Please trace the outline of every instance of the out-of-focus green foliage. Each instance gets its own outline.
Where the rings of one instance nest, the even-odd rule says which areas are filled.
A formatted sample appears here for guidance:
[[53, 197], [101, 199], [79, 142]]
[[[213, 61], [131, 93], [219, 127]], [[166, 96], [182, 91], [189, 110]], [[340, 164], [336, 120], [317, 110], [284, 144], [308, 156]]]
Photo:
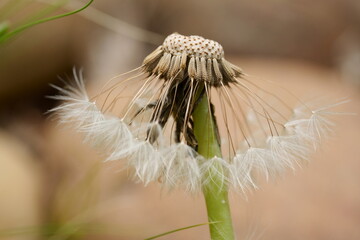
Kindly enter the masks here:
[[9, 26], [8, 22], [1, 22], [0, 25], [0, 38], [8, 32]]
[[[81, 11], [87, 8], [94, 0], [89, 0], [86, 5], [76, 10], [53, 16], [48, 16], [52, 13], [64, 5], [69, 1], [67, 0], [39, 1], [30, 0], [6, 0], [0, 4], [0, 43], [4, 43], [10, 38], [19, 33], [35, 25], [46, 22], [72, 15]], [[29, 11], [25, 9], [34, 9], [33, 11]], [[42, 7], [38, 8], [40, 3]]]

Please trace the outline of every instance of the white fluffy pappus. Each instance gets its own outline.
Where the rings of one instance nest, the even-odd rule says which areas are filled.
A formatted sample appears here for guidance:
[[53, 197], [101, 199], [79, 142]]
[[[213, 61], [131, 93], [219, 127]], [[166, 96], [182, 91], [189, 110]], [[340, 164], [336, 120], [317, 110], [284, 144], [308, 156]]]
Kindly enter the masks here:
[[217, 189], [222, 189], [230, 183], [231, 169], [230, 171], [231, 166], [228, 161], [222, 158], [216, 156], [210, 159], [203, 159], [203, 160], [201, 164], [201, 176], [202, 184], [203, 186], [207, 186], [208, 184], [212, 183], [217, 185]]
[[138, 178], [142, 182], [146, 185], [153, 181], [157, 181], [161, 176], [164, 166], [163, 158], [161, 154], [147, 141], [143, 142], [139, 142], [136, 146], [136, 151], [133, 151], [129, 158], [129, 165], [135, 169], [135, 172], [134, 176]]
[[95, 103], [91, 101], [87, 94], [81, 73], [77, 75], [74, 68], [74, 85], [68, 85], [64, 88], [61, 88], [54, 86], [63, 95], [58, 95], [51, 98], [61, 101], [63, 103], [49, 111], [56, 114], [60, 122], [64, 124], [70, 124], [79, 132], [84, 133], [84, 141], [90, 144], [94, 147], [107, 151], [109, 153], [107, 159], [110, 160], [119, 159], [128, 156], [134, 149], [135, 140], [127, 126], [122, 120], [111, 116], [106, 116], [100, 111]]
[[192, 148], [187, 145], [183, 143], [177, 143], [179, 144], [174, 144], [167, 148], [163, 149], [162, 154], [164, 161], [164, 172], [162, 180], [165, 186], [171, 189], [172, 188], [180, 186], [184, 187], [187, 191], [194, 192], [198, 192], [201, 188], [201, 175], [199, 163], [200, 163], [202, 157], [195, 152]]

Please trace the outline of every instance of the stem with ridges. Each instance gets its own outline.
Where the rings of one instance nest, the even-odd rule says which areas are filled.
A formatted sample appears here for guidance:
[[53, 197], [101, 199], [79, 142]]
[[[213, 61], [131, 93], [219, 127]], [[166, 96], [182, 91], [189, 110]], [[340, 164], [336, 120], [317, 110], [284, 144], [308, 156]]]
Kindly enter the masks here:
[[[208, 175], [211, 175], [211, 179], [207, 185], [203, 187], [203, 192], [206, 204], [209, 222], [215, 222], [210, 225], [210, 234], [212, 240], [234, 240], [234, 235], [228, 199], [228, 189], [227, 185], [223, 183], [223, 179], [214, 173], [209, 172]], [[214, 157], [222, 157], [221, 149], [217, 139], [217, 130], [208, 101], [207, 95], [204, 93], [195, 108], [193, 114], [195, 136], [198, 142], [198, 153], [207, 159], [210, 159]], [[213, 171], [220, 172], [224, 172], [221, 165], [214, 166]]]

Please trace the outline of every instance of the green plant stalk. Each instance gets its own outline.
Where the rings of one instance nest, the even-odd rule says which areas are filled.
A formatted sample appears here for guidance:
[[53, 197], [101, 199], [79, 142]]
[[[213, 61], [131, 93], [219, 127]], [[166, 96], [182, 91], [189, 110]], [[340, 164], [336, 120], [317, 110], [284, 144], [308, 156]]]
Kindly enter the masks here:
[[6, 32], [6, 34], [1, 35], [0, 38], [0, 43], [4, 42], [15, 35], [33, 26], [50, 21], [58, 19], [75, 14], [82, 11], [92, 4], [91, 3], [95, 0], [89, 0], [86, 5], [85, 5], [81, 8], [70, 12], [54, 16], [41, 19], [37, 20], [31, 22], [18, 27], [12, 31]]
[[[207, 185], [203, 187], [203, 192], [206, 204], [209, 222], [216, 222], [216, 223], [209, 225], [211, 238], [213, 240], [233, 240], [234, 236], [228, 196], [228, 186], [222, 182], [224, 181], [214, 173], [206, 173], [211, 176], [211, 180]], [[213, 119], [207, 97], [205, 93], [199, 101], [195, 108], [193, 113], [194, 127], [194, 133], [198, 143], [198, 153], [207, 159], [210, 159], [216, 156], [221, 158], [221, 149], [217, 139], [217, 129], [214, 117]], [[221, 165], [215, 166], [214, 167], [213, 171], [218, 172], [224, 172]]]

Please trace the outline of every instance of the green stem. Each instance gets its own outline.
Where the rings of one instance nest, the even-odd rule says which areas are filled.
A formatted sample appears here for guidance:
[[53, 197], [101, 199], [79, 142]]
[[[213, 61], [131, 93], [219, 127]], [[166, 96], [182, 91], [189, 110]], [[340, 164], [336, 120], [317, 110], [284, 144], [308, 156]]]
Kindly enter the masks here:
[[[211, 180], [203, 189], [204, 198], [205, 198], [209, 222], [217, 222], [210, 225], [210, 234], [212, 240], [234, 240], [234, 235], [228, 199], [228, 187], [223, 183], [223, 179], [215, 173], [210, 172], [207, 174], [211, 176]], [[204, 94], [197, 105], [193, 113], [194, 125], [194, 131], [198, 144], [198, 153], [208, 159], [210, 159], [216, 156], [221, 158], [221, 149], [217, 139], [217, 129], [214, 118], [211, 113], [210, 106], [206, 94]], [[224, 172], [221, 165], [217, 165], [210, 171], [219, 172]]]

